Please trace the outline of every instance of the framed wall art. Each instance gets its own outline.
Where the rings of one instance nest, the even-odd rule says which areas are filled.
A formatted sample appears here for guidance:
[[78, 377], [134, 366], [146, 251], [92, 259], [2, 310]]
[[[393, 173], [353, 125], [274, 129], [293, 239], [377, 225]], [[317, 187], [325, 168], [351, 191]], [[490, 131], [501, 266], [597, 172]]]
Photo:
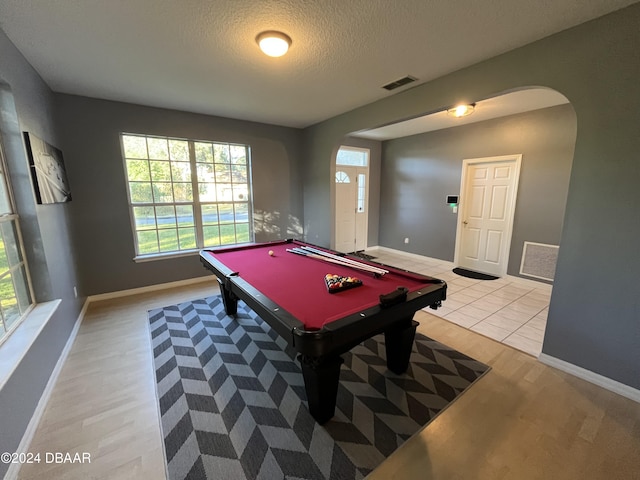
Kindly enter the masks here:
[[42, 204], [62, 203], [70, 201], [72, 199], [68, 180], [64, 164], [62, 152], [38, 137], [28, 132], [23, 132], [24, 136], [37, 203]]

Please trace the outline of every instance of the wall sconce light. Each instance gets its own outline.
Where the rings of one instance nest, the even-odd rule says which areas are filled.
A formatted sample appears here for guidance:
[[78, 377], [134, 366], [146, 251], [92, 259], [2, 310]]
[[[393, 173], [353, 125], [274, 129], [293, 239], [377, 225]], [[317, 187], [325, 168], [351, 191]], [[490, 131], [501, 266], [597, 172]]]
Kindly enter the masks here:
[[474, 112], [475, 107], [475, 103], [470, 104], [461, 104], [447, 110], [447, 112], [450, 116], [457, 117], [457, 118], [467, 116]]
[[286, 54], [292, 42], [291, 38], [282, 32], [272, 31], [266, 31], [261, 33], [256, 37], [256, 41], [260, 47], [261, 50], [267, 55], [273, 57], [279, 57]]

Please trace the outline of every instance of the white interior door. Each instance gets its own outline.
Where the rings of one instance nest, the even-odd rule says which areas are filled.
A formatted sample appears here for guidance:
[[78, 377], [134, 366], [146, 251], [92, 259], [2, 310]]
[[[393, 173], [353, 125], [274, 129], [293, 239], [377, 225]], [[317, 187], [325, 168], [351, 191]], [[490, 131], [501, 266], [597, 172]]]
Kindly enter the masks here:
[[457, 234], [456, 239], [456, 265], [467, 269], [498, 276], [506, 275], [517, 192], [521, 155], [506, 156], [464, 160]]
[[336, 213], [336, 230], [335, 249], [347, 253], [366, 249], [367, 244], [368, 193], [367, 176], [367, 168], [342, 165], [336, 166], [335, 187]]

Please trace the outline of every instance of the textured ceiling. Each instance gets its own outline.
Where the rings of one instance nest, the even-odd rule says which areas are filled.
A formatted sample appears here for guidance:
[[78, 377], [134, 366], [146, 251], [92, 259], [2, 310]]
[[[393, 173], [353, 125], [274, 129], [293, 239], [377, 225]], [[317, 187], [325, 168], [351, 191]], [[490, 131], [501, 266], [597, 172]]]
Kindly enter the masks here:
[[[631, 4], [635, 0], [456, 0], [119, 0], [0, 0], [0, 27], [54, 91], [296, 127], [303, 127], [390, 95], [381, 86], [408, 74], [418, 78], [419, 84]], [[274, 59], [261, 54], [254, 39], [258, 33], [272, 29], [283, 31], [294, 40], [288, 55]]]

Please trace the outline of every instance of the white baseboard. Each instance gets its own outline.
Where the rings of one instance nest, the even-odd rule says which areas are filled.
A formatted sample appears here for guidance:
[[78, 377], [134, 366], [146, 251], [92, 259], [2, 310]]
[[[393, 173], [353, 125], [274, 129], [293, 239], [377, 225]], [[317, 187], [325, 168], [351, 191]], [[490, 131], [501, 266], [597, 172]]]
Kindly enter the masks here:
[[[74, 342], [87, 309], [89, 304], [89, 300], [86, 300], [63, 349], [45, 387], [19, 445], [15, 452], [28, 452], [29, 448], [46, 407], [63, 366]], [[18, 479], [21, 463], [11, 463], [4, 477], [4, 480], [13, 480]]]
[[[616, 381], [609, 378], [546, 354], [541, 353], [538, 358], [540, 362], [565, 372], [594, 384], [639, 403], [640, 403], [640, 390], [634, 388]], [[545, 289], [552, 290], [553, 285], [547, 283], [539, 282], [534, 279], [530, 279], [505, 275], [504, 278], [511, 282], [522, 284], [532, 288]], [[423, 256], [386, 247], [380, 246], [372, 246], [364, 250], [377, 250], [383, 252], [394, 254], [400, 254], [409, 258], [413, 258], [417, 260], [427, 258]], [[436, 259], [431, 259], [443, 263], [449, 263], [453, 266], [451, 262], [444, 261]]]
[[393, 254], [399, 254], [403, 256], [417, 260], [424, 260], [425, 258], [444, 264], [450, 264], [452, 269], [454, 264], [451, 262], [422, 255], [404, 251], [382, 246], [371, 246], [366, 248], [365, 252], [370, 249], [372, 250], [374, 249], [378, 250], [382, 252]]
[[111, 299], [127, 296], [150, 292], [171, 288], [174, 288], [199, 283], [208, 282], [214, 282], [216, 277], [209, 275], [200, 277], [148, 286], [100, 294], [92, 295], [87, 298], [89, 302]]
[[[370, 246], [365, 250], [378, 250], [381, 252], [393, 254], [398, 254], [405, 257], [419, 261], [427, 259], [427, 260], [435, 262], [442, 265], [446, 265], [453, 269], [455, 265], [453, 262], [448, 261], [432, 257], [430, 257], [382, 246]], [[509, 282], [518, 283], [526, 287], [540, 289], [551, 291], [553, 286], [552, 284], [547, 283], [533, 279], [508, 275], [504, 275], [502, 278], [509, 281]]]
[[616, 381], [609, 378], [546, 354], [541, 353], [537, 360], [547, 365], [553, 367], [570, 374], [618, 394], [634, 401], [640, 403], [640, 390], [634, 388]]

